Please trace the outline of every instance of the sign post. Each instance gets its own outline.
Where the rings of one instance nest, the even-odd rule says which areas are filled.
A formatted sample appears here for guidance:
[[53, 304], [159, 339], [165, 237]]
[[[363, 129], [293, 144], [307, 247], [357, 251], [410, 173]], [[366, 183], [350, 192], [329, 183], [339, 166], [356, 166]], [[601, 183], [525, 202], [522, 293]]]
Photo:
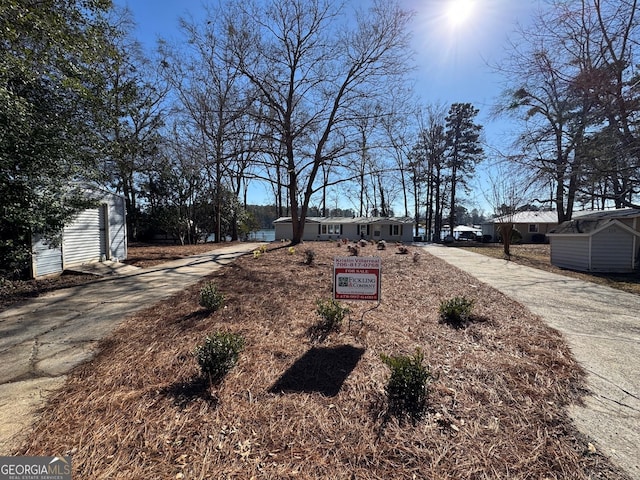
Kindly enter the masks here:
[[362, 313], [361, 324], [363, 321], [365, 313], [371, 311], [379, 306], [381, 301], [381, 257], [364, 257], [350, 256], [348, 257], [335, 257], [334, 262], [333, 285], [333, 300], [340, 300], [374, 301], [378, 303], [373, 308], [366, 310]]

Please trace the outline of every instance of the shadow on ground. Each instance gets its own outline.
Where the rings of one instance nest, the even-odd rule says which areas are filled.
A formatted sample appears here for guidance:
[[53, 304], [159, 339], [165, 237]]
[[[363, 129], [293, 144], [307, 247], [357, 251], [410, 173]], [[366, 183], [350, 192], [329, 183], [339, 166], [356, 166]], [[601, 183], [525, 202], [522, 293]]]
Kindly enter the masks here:
[[270, 393], [310, 393], [317, 392], [327, 397], [336, 396], [349, 374], [353, 371], [365, 350], [348, 345], [332, 347], [313, 347], [293, 364], [277, 381], [270, 389]]

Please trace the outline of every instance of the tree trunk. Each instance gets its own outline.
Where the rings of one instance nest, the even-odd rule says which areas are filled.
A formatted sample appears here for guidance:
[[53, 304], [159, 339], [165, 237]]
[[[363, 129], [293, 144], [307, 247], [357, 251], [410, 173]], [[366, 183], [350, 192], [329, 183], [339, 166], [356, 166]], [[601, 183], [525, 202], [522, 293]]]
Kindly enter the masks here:
[[510, 251], [511, 239], [513, 227], [513, 223], [511, 222], [501, 223], [500, 227], [501, 235], [502, 235], [503, 251], [506, 257], [510, 259]]
[[451, 180], [451, 197], [450, 202], [449, 225], [450, 234], [452, 237], [454, 233], [455, 211], [455, 199], [457, 179], [457, 170], [455, 164], [457, 162], [457, 158], [454, 158], [454, 165], [452, 169]]

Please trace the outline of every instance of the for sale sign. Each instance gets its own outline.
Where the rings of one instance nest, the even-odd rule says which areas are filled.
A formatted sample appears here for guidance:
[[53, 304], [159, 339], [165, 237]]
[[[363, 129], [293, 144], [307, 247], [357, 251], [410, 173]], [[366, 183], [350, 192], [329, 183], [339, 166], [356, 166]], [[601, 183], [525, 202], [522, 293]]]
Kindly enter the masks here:
[[349, 300], [380, 301], [381, 257], [362, 257], [350, 256], [348, 257], [334, 257], [334, 267], [333, 298], [336, 300]]

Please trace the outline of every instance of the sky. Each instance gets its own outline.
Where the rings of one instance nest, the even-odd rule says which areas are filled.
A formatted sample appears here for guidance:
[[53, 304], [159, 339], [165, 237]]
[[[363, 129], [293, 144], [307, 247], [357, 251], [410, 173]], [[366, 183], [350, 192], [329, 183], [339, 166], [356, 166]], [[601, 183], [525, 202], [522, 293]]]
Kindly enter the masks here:
[[[415, 13], [412, 25], [412, 45], [416, 53], [414, 59], [418, 69], [414, 74], [416, 92], [423, 104], [450, 104], [456, 102], [470, 102], [481, 111], [476, 120], [484, 126], [486, 143], [485, 152], [488, 156], [493, 155], [493, 148], [504, 151], [511, 139], [509, 121], [491, 119], [490, 110], [502, 91], [503, 78], [490, 67], [499, 63], [506, 53], [507, 44], [518, 24], [526, 24], [542, 5], [540, 0], [399, 0], [402, 7]], [[135, 33], [138, 40], [148, 49], [153, 49], [158, 38], [179, 39], [178, 17], [192, 16], [197, 19], [203, 10], [203, 0], [114, 0], [115, 5], [129, 7], [137, 26]], [[486, 211], [490, 208], [481, 191], [487, 188], [486, 173], [478, 174], [474, 196], [469, 198], [468, 209], [475, 207]], [[266, 188], [257, 188], [251, 194], [250, 203], [273, 203]], [[363, 5], [367, 4], [366, 0], [348, 0]]]

